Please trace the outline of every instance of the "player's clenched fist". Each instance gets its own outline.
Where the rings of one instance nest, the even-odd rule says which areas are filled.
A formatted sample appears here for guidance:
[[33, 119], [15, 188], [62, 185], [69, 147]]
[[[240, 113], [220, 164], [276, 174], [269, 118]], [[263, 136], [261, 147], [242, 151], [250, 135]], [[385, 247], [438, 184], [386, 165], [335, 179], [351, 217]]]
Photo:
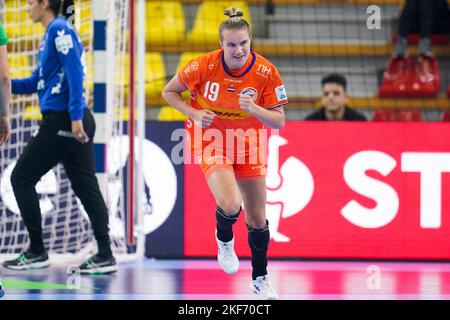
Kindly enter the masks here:
[[255, 111], [258, 106], [255, 104], [252, 96], [247, 94], [240, 94], [239, 97], [239, 104], [240, 108], [246, 112], [251, 115], [253, 115]]
[[193, 116], [192, 119], [197, 126], [201, 128], [207, 128], [211, 125], [213, 120], [215, 117], [215, 113], [209, 110], [197, 110]]

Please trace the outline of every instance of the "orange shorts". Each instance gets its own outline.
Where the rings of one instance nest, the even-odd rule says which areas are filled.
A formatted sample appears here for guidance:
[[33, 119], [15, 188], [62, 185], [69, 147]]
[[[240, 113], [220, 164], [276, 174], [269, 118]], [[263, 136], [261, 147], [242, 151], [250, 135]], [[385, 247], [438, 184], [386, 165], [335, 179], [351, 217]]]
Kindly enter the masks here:
[[221, 139], [212, 134], [210, 138], [205, 138], [206, 133], [196, 134], [193, 125], [190, 129], [188, 137], [188, 144], [195, 159], [195, 163], [199, 164], [207, 179], [213, 173], [217, 171], [228, 170], [233, 172], [237, 178], [254, 177], [262, 177], [266, 176], [267, 168], [267, 156], [266, 152], [267, 146], [267, 139], [264, 135], [246, 136], [238, 136], [232, 135], [232, 143], [228, 144], [230, 140], [227, 132], [224, 133], [216, 128], [212, 128], [223, 134]]
[[250, 160], [248, 155], [240, 157], [236, 155], [232, 156], [222, 155], [205, 155], [204, 153], [202, 157], [197, 157], [198, 162], [207, 180], [211, 174], [218, 171], [227, 170], [232, 171], [235, 175], [237, 179], [241, 178], [256, 177], [261, 177], [266, 176], [267, 170], [267, 164], [265, 160], [258, 157], [251, 158]]

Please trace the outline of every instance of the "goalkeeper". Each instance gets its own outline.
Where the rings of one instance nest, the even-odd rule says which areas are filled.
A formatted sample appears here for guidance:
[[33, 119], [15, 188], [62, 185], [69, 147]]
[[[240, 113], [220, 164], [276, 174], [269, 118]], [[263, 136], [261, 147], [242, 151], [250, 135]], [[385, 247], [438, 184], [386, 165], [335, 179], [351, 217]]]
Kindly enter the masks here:
[[22, 253], [17, 259], [4, 262], [4, 267], [16, 270], [43, 268], [49, 266], [49, 261], [42, 237], [42, 222], [38, 198], [35, 187], [40, 178], [61, 161], [74, 191], [81, 201], [90, 219], [98, 246], [98, 253], [84, 262], [80, 267], [81, 274], [108, 273], [118, 270], [110, 246], [108, 223], [108, 212], [95, 175], [93, 139], [95, 130], [95, 122], [84, 98], [83, 84], [84, 72], [84, 51], [82, 43], [70, 22], [69, 13], [73, 15], [73, 0], [27, 0], [27, 11], [32, 21], [41, 23], [47, 29], [38, 47], [38, 66], [29, 78], [12, 81], [12, 93], [17, 94], [29, 94], [37, 92], [43, 119], [38, 131], [29, 142], [18, 160], [11, 177], [12, 187], [25, 225], [29, 234], [30, 245], [27, 251]]

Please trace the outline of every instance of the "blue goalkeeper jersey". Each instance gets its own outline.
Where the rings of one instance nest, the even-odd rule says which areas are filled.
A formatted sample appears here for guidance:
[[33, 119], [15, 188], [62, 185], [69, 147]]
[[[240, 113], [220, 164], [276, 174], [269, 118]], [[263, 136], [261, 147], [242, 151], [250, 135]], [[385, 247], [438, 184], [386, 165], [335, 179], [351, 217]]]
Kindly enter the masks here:
[[38, 66], [29, 78], [12, 80], [12, 93], [17, 94], [29, 94], [37, 92], [41, 111], [44, 112], [48, 110], [59, 111], [68, 110], [71, 120], [81, 120], [83, 117], [83, 109], [88, 107], [84, 95], [83, 82], [85, 74], [84, 51], [81, 40], [70, 23], [65, 19], [57, 17], [48, 25], [45, 34], [40, 42], [38, 50]]

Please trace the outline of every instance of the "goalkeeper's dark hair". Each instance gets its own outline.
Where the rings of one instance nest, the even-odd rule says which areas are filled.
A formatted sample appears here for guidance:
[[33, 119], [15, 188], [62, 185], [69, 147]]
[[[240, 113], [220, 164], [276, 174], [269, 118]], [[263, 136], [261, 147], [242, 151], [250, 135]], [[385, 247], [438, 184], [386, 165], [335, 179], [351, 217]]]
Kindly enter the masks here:
[[[52, 11], [53, 12], [55, 16], [59, 16], [68, 20], [69, 20], [69, 18], [75, 14], [75, 8], [74, 1], [72, 0], [48, 0], [49, 4], [48, 10]], [[44, 0], [38, 0], [40, 4]], [[74, 19], [71, 19], [72, 24]]]
[[223, 40], [223, 36], [222, 34], [223, 30], [236, 30], [247, 29], [251, 39], [251, 32], [249, 23], [244, 19], [241, 17], [243, 17], [243, 13], [239, 8], [231, 7], [230, 7], [225, 10], [224, 15], [228, 16], [229, 18], [225, 20], [220, 24], [219, 31], [220, 40], [222, 41]]
[[334, 74], [330, 74], [322, 78], [321, 85], [322, 83], [322, 88], [325, 84], [330, 83], [332, 83], [337, 84], [342, 86], [345, 92], [347, 89], [347, 83], [346, 78], [342, 75], [338, 73], [332, 73]]

